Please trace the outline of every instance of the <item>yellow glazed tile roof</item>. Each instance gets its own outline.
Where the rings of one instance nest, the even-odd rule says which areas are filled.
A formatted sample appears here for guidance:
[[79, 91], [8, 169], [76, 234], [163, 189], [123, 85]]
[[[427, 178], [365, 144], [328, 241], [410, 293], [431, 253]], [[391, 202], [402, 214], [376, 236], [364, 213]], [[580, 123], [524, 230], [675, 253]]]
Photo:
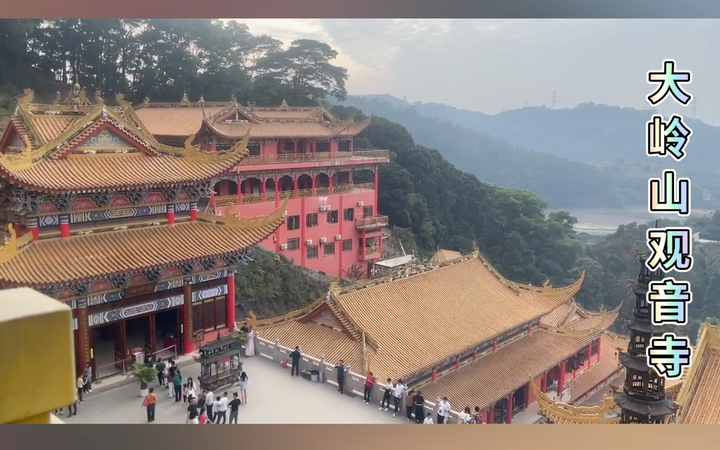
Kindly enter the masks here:
[[168, 136], [179, 136], [183, 137], [195, 134], [200, 130], [204, 117], [208, 117], [225, 109], [224, 107], [206, 107], [203, 116], [203, 109], [196, 107], [152, 107], [148, 108], [137, 108], [136, 114], [151, 133], [155, 135]]
[[695, 349], [694, 361], [677, 397], [677, 401], [680, 405], [680, 410], [677, 416], [677, 422], [685, 424], [720, 424], [720, 327], [704, 323], [702, 327], [699, 341]]
[[[370, 370], [382, 377], [404, 378], [443, 363], [449, 358], [490, 340], [525, 323], [537, 320], [559, 306], [571, 301], [583, 280], [565, 288], [534, 288], [515, 284], [501, 277], [478, 252], [475, 256], [403, 278], [375, 280], [334, 293], [330, 300], [323, 299], [313, 307], [321, 307], [320, 303], [332, 305], [336, 314], [349, 324], [356, 340], [362, 333], [371, 349], [367, 350]], [[267, 319], [260, 333], [281, 336], [288, 340], [279, 342], [285, 346], [297, 346], [290, 330], [300, 330], [288, 322], [301, 321], [313, 311], [306, 309], [294, 314], [289, 314], [277, 320]]]
[[570, 403], [574, 403], [583, 395], [616, 372], [622, 369], [618, 357], [618, 347], [624, 351], [627, 347], [628, 343], [628, 339], [612, 334], [604, 333], [601, 336], [600, 349], [600, 358], [598, 362], [568, 382], [570, 390]]
[[447, 397], [457, 411], [467, 406], [472, 408], [478, 406], [483, 409], [492, 405], [500, 399], [526, 384], [530, 378], [534, 378], [555, 367], [558, 363], [585, 348], [596, 338], [596, 334], [585, 336], [568, 336], [541, 329], [535, 332], [482, 357], [475, 362], [466, 365], [439, 378], [437, 382], [420, 387], [427, 399]]
[[[10, 259], [0, 263], [0, 281], [12, 285], [40, 286], [66, 283], [86, 279], [97, 279], [113, 273], [138, 271], [158, 267], [165, 267], [204, 258], [221, 257], [256, 244], [274, 232], [284, 221], [284, 206], [267, 217], [249, 219], [231, 219], [202, 215], [202, 220], [83, 235], [64, 238], [45, 239], [29, 243], [23, 247]], [[5, 246], [14, 245], [12, 239]]]

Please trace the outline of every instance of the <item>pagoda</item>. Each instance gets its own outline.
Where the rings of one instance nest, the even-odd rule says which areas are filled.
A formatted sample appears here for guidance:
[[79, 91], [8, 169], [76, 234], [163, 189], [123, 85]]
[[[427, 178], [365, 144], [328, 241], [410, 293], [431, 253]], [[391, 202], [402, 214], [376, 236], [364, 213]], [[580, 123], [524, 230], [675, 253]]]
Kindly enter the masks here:
[[620, 423], [664, 423], [675, 411], [675, 406], [672, 400], [666, 395], [665, 386], [665, 379], [647, 364], [647, 347], [652, 337], [660, 334], [660, 327], [653, 325], [651, 321], [651, 308], [646, 299], [649, 283], [662, 277], [659, 271], [651, 272], [644, 262], [647, 258], [640, 256], [641, 269], [633, 289], [636, 299], [633, 316], [628, 325], [630, 332], [630, 342], [626, 352], [621, 352], [619, 356], [620, 362], [625, 368], [626, 378], [622, 389], [614, 393], [615, 404], [621, 409]]
[[209, 153], [187, 141], [182, 148], [159, 143], [140, 121], [131, 105], [119, 94], [116, 106], [108, 106], [98, 92], [92, 101], [77, 84], [63, 101], [59, 93], [53, 105], [36, 103], [32, 90], [25, 91], [0, 141], [0, 214], [8, 231], [0, 239], [0, 288], [28, 286], [69, 305], [73, 311], [73, 333], [78, 371], [90, 364], [96, 378], [126, 371], [128, 364], [139, 357], [169, 357], [192, 352], [206, 341], [231, 333], [235, 326], [234, 268], [251, 261], [249, 248], [274, 233], [285, 221], [284, 205], [258, 218], [220, 217], [203, 212], [213, 184], [246, 157], [248, 137], [222, 152]]

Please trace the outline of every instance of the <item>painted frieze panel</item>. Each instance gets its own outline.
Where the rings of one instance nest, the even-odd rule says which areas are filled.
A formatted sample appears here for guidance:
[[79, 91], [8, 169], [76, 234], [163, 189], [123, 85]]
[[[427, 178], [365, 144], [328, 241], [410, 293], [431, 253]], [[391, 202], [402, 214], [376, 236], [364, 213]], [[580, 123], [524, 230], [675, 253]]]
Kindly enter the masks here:
[[182, 306], [184, 302], [183, 294], [127, 307], [117, 309], [100, 313], [88, 314], [88, 325], [91, 327], [126, 319], [175, 307]]

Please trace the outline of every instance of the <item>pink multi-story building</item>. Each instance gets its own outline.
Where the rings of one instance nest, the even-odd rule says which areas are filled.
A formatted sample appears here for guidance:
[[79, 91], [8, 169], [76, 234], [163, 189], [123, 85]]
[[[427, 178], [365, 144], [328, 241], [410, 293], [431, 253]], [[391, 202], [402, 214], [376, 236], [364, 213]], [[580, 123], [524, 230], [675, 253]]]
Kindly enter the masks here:
[[291, 108], [285, 101], [278, 107], [243, 106], [236, 101], [222, 103], [190, 102], [185, 95], [180, 103], [151, 103], [147, 101], [137, 107], [136, 114], [151, 133], [160, 141], [168, 144], [179, 145], [186, 141], [221, 153], [249, 134], [248, 156], [213, 187], [210, 204], [220, 216], [229, 213], [247, 217], [268, 214], [287, 200], [287, 223], [259, 244], [263, 247], [286, 256], [302, 266], [345, 278], [363, 278], [369, 276], [374, 262], [382, 256], [382, 229], [388, 225], [387, 216], [379, 215], [377, 209], [378, 165], [389, 162], [389, 150], [354, 149], [353, 138], [367, 127], [371, 121], [338, 120], [322, 107]]

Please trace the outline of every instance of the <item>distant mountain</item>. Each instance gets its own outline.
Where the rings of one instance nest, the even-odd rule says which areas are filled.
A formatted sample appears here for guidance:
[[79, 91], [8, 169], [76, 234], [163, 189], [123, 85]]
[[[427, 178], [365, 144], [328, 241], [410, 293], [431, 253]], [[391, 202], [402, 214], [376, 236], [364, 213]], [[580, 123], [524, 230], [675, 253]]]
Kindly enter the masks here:
[[[647, 178], [660, 176], [661, 172], [670, 162], [660, 158], [646, 157], [644, 130], [654, 111], [586, 104], [570, 109], [553, 110], [545, 107], [529, 107], [491, 115], [435, 103], [413, 103], [388, 95], [349, 96], [344, 104], [357, 107], [367, 114], [374, 113], [402, 124], [409, 129], [419, 144], [438, 149], [446, 158], [462, 170], [466, 170], [489, 182], [533, 191], [555, 207], [607, 207], [640, 206], [647, 204]], [[693, 207], [699, 209], [717, 208], [720, 195], [720, 155], [711, 151], [713, 139], [720, 143], [720, 129], [689, 118], [687, 123], [693, 130], [686, 161], [670, 164], [679, 170], [681, 175], [692, 177]]]

